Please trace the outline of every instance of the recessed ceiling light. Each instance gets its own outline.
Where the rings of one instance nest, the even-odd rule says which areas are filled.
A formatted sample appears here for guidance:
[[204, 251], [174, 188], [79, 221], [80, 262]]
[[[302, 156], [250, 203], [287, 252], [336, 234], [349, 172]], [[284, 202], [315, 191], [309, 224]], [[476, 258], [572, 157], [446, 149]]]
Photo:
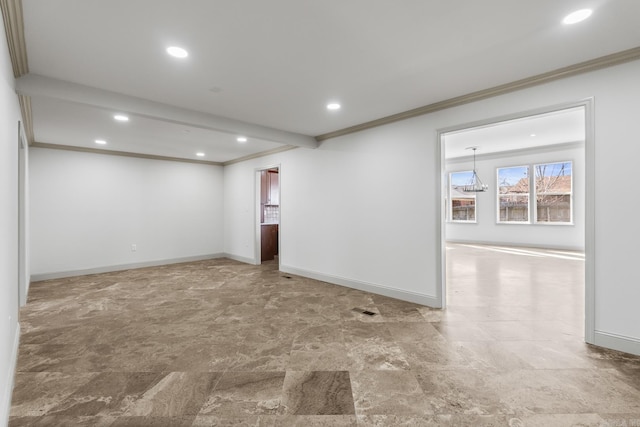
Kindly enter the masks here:
[[243, 143], [247, 142], [247, 138], [242, 136], [237, 138], [237, 142]]
[[202, 152], [198, 152], [195, 154], [199, 157], [204, 157], [205, 155], [206, 154]]
[[590, 17], [592, 13], [592, 9], [583, 9], [572, 12], [564, 18], [562, 22], [567, 25], [574, 24], [582, 21]]
[[125, 115], [121, 114], [117, 114], [113, 116], [116, 121], [124, 122], [128, 122], [129, 121], [129, 117]]
[[188, 52], [184, 49], [180, 47], [175, 46], [171, 46], [166, 49], [167, 53], [172, 56], [178, 58], [185, 58], [188, 56]]
[[96, 144], [103, 145], [107, 144], [108, 143], [104, 140], [100, 139], [96, 139], [95, 142]]
[[537, 134], [534, 133], [530, 134], [530, 137], [536, 137], [536, 135]]
[[339, 110], [341, 107], [342, 106], [338, 103], [330, 103], [325, 107], [329, 110]]

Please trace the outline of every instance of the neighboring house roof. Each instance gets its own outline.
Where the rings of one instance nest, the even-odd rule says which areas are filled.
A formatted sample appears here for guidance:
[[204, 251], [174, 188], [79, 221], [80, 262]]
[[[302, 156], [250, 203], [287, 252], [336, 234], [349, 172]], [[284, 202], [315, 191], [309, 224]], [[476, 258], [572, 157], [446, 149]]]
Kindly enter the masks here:
[[536, 189], [538, 192], [559, 193], [566, 193], [571, 192], [572, 186], [572, 181], [571, 176], [565, 176], [560, 176], [544, 177], [536, 178]]
[[[570, 175], [566, 175], [562, 176], [554, 176], [536, 177], [535, 179], [537, 192], [556, 193], [566, 193], [571, 192], [572, 180]], [[501, 186], [501, 193], [529, 193], [529, 178], [525, 177], [520, 179], [517, 183], [511, 186]]]

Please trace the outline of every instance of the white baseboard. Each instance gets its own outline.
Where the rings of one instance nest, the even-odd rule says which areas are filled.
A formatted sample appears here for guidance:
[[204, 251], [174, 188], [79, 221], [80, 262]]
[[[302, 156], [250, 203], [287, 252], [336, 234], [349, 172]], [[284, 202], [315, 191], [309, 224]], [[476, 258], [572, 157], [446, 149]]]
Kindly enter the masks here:
[[629, 337], [610, 333], [599, 331], [595, 331], [595, 336], [594, 343], [595, 345], [636, 355], [640, 355], [640, 339]]
[[119, 271], [148, 267], [173, 264], [187, 262], [199, 261], [226, 257], [227, 255], [223, 253], [211, 254], [185, 257], [170, 259], [157, 260], [137, 263], [113, 265], [87, 269], [66, 271], [47, 273], [35, 274], [31, 275], [30, 282], [70, 277]]
[[521, 244], [512, 242], [489, 241], [457, 239], [446, 239], [446, 243], [474, 244], [492, 246], [500, 246], [520, 248], [532, 248], [545, 249], [562, 250], [584, 252], [585, 248], [583, 247], [578, 247], [563, 245], [524, 243]]
[[2, 391], [3, 392], [0, 410], [0, 425], [8, 425], [10, 414], [12, 393], [14, 386], [15, 373], [17, 365], [18, 352], [20, 335], [20, 324], [18, 323], [16, 328], [10, 362], [8, 368], [6, 385]]
[[223, 257], [231, 259], [237, 261], [253, 265], [255, 265], [255, 260], [252, 258], [245, 257], [231, 254], [227, 253], [223, 253]]
[[388, 287], [376, 284], [354, 280], [312, 271], [300, 269], [293, 267], [284, 265], [280, 265], [280, 271], [342, 286], [385, 296], [426, 306], [434, 308], [439, 308], [439, 301], [436, 297], [428, 295]]

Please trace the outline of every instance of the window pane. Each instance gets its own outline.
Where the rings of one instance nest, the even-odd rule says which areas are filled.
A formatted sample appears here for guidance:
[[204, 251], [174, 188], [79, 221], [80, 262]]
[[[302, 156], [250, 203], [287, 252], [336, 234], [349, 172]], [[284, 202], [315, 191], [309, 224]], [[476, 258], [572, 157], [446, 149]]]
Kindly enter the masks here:
[[538, 195], [536, 199], [537, 213], [537, 222], [571, 222], [571, 203], [570, 205], [571, 195]]
[[452, 214], [452, 221], [475, 221], [475, 199], [452, 198], [452, 206], [451, 210]]
[[498, 222], [529, 222], [529, 193], [530, 189], [529, 180], [529, 166], [516, 166], [518, 167], [498, 168], [497, 172], [499, 213], [498, 218]]
[[561, 162], [555, 163], [535, 165], [536, 215], [536, 221], [545, 223], [569, 223], [572, 219], [572, 200], [571, 196], [572, 188], [572, 162]]
[[552, 193], [555, 194], [570, 194], [572, 189], [571, 179], [572, 169], [571, 162], [565, 162], [561, 163], [558, 163], [535, 165], [535, 176], [536, 194]]
[[473, 175], [472, 171], [450, 173], [450, 216], [450, 220], [463, 222], [467, 221], [476, 222], [476, 197], [475, 193], [468, 193], [463, 191], [463, 187], [469, 183]]
[[500, 213], [500, 222], [528, 222], [529, 202], [529, 195], [502, 195], [499, 197]]
[[528, 166], [518, 166], [520, 167], [498, 168], [498, 176], [499, 194], [529, 194], [529, 187]]

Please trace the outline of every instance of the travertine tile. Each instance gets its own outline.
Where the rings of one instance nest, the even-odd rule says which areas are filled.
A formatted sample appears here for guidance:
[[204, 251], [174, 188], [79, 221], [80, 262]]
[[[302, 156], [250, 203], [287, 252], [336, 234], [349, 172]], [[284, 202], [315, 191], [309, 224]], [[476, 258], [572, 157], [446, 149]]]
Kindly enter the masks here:
[[282, 403], [285, 414], [292, 415], [336, 415], [355, 414], [349, 372], [343, 371], [322, 371], [304, 372], [288, 371], [285, 378]]
[[306, 350], [291, 350], [288, 364], [287, 365], [287, 370], [296, 371], [308, 371], [312, 370], [333, 371], [346, 371], [356, 369], [359, 365], [357, 360], [350, 355], [346, 345], [342, 343], [327, 343], [309, 345]]
[[36, 373], [26, 372], [17, 372], [15, 378], [15, 382], [12, 399], [11, 416], [17, 417], [24, 416], [39, 416], [46, 415], [50, 410], [58, 405], [76, 390], [88, 382], [97, 375], [96, 373], [68, 374], [56, 372], [40, 372]]
[[374, 415], [358, 416], [359, 425], [363, 426], [380, 427], [394, 426], [415, 427], [500, 427], [506, 426], [511, 427], [521, 427], [516, 424], [510, 423], [509, 416], [499, 415], [474, 415], [448, 414], [446, 415], [416, 416], [388, 415]]
[[279, 416], [275, 418], [275, 426], [300, 427], [354, 427], [358, 426], [356, 415], [289, 415], [287, 416]]
[[165, 376], [161, 373], [154, 372], [144, 373], [124, 373], [110, 372], [108, 373], [100, 373], [65, 399], [59, 404], [50, 410], [48, 414], [57, 415], [80, 416], [103, 415], [120, 415], [118, 408], [123, 400], [130, 401], [137, 399]]
[[122, 417], [118, 417], [110, 427], [142, 427], [140, 426], [149, 427], [189, 427], [192, 425], [195, 418], [194, 416], [180, 416], [168, 417], [146, 416], [124, 416]]
[[269, 414], [277, 414], [282, 412], [281, 404], [285, 372], [241, 372], [227, 371], [222, 376], [200, 410], [199, 415], [215, 414], [225, 416], [235, 416]]
[[211, 415], [198, 415], [192, 423], [192, 427], [262, 427], [273, 427], [281, 425], [276, 423], [276, 417], [272, 415], [265, 415], [261, 416], [257, 415], [239, 416]]
[[149, 416], [154, 417], [172, 417], [186, 415], [195, 415], [199, 413], [200, 409], [220, 378], [222, 373], [171, 372], [165, 376], [141, 395], [121, 402], [120, 409], [123, 417]]
[[[25, 425], [290, 426], [468, 426], [589, 425], [625, 425], [640, 420], [640, 357], [587, 345], [582, 340], [584, 284], [579, 262], [563, 264], [543, 258], [511, 257], [506, 263], [501, 254], [452, 244], [454, 255], [448, 256], [448, 309], [438, 310], [279, 272], [275, 262], [254, 266], [226, 259], [218, 259], [31, 283], [29, 302], [20, 312], [21, 338], [10, 425]], [[366, 316], [351, 310], [356, 307], [376, 312], [376, 316]]]
[[[607, 427], [608, 425], [606, 421], [600, 415], [586, 413], [584, 414], [539, 414], [514, 418], [511, 424], [515, 427]], [[616, 426], [613, 423], [611, 427]]]
[[488, 415], [514, 413], [511, 409], [504, 406], [501, 401], [500, 392], [489, 387], [490, 376], [486, 372], [474, 369], [458, 369], [454, 370], [422, 371], [416, 374], [417, 381], [426, 397], [423, 404], [428, 407], [430, 413], [441, 414], [465, 414]]
[[115, 417], [93, 416], [74, 416], [46, 415], [48, 416], [36, 417], [21, 417], [11, 418], [9, 422], [9, 427], [31, 426], [38, 427], [66, 427], [70, 426], [87, 427], [107, 427], [112, 426], [116, 419]]
[[481, 327], [474, 323], [467, 322], [463, 323], [449, 322], [444, 322], [440, 323], [434, 323], [434, 326], [443, 337], [450, 341], [494, 341], [495, 339], [491, 335], [484, 331]]
[[399, 415], [428, 415], [434, 413], [427, 401], [414, 373], [407, 371], [380, 371], [371, 370], [367, 371], [356, 371], [351, 373], [351, 378], [355, 408], [358, 415], [394, 414]]

